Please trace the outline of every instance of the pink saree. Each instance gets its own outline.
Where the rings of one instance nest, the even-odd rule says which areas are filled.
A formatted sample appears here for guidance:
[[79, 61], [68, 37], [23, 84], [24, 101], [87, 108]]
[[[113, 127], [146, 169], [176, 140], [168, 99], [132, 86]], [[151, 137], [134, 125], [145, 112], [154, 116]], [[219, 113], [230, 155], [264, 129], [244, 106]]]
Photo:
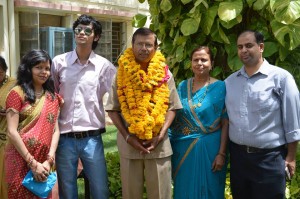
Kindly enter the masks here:
[[[46, 161], [52, 139], [52, 136], [55, 129], [55, 124], [58, 117], [60, 106], [63, 102], [61, 97], [56, 94], [53, 100], [50, 93], [46, 92], [42, 97], [33, 104], [31, 104], [27, 101], [25, 101], [25, 95], [21, 87], [17, 86], [12, 89], [7, 98], [6, 104], [7, 112], [12, 111], [19, 114], [19, 123], [18, 130], [21, 137], [30, 154], [39, 162], [42, 163]], [[21, 198], [28, 199], [34, 199], [39, 198], [26, 189], [21, 183], [23, 179], [29, 170], [26, 162], [11, 143], [8, 142], [5, 153], [6, 158], [5, 161], [6, 178], [8, 185], [8, 198], [11, 199]], [[48, 198], [52, 198], [51, 193]]]

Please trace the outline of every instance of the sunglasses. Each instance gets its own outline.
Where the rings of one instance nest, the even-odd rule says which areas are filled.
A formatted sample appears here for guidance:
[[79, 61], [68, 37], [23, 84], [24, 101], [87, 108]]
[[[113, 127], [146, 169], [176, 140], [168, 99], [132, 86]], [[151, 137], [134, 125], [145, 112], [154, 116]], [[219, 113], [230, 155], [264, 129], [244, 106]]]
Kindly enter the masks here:
[[90, 36], [92, 33], [93, 29], [89, 27], [84, 27], [86, 28], [82, 27], [78, 27], [74, 29], [75, 34], [78, 35], [80, 34], [83, 29], [85, 35], [88, 36]]

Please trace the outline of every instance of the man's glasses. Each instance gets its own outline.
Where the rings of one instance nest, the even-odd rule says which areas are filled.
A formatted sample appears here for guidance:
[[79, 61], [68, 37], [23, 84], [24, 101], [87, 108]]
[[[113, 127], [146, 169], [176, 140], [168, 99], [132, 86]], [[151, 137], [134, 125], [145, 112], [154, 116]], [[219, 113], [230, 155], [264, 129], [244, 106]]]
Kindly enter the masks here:
[[89, 36], [93, 33], [92, 32], [93, 29], [89, 27], [76, 27], [74, 30], [75, 34], [78, 35], [80, 34], [83, 29], [85, 35], [88, 36]]
[[150, 49], [154, 47], [154, 45], [149, 43], [136, 43], [133, 45], [136, 45], [139, 49], [144, 48], [144, 45], [146, 49]]

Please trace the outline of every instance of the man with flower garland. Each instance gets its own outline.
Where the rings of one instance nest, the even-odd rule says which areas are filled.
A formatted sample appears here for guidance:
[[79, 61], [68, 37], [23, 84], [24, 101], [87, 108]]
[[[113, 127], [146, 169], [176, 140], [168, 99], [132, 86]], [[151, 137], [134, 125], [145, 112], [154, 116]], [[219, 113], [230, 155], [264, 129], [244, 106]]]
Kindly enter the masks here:
[[145, 181], [148, 199], [169, 199], [172, 197], [171, 190], [171, 159], [172, 151], [167, 131], [175, 116], [176, 110], [182, 108], [181, 103], [176, 90], [174, 79], [165, 62], [165, 58], [157, 49], [158, 45], [156, 36], [149, 28], [139, 28], [134, 33], [132, 39], [132, 47], [127, 49], [118, 61], [119, 67], [108, 98], [107, 104], [105, 109], [115, 125], [118, 129], [117, 141], [118, 149], [120, 154], [122, 193], [123, 199], [138, 199], [143, 198], [144, 182]]

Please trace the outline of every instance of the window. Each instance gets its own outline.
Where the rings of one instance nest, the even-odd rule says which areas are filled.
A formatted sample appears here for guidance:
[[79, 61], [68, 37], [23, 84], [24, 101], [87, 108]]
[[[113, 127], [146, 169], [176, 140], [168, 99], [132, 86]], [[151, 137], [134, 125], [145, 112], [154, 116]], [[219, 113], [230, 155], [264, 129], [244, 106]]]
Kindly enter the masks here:
[[28, 12], [24, 13], [22, 11], [19, 15], [20, 31], [20, 53], [21, 57], [31, 50], [34, 49], [38, 49], [39, 47], [39, 23], [38, 12], [34, 13], [30, 13]]
[[57, 55], [62, 54], [66, 52], [72, 51], [75, 47], [75, 43], [74, 38], [73, 31], [71, 28], [51, 27], [42, 27], [44, 28], [40, 28], [40, 48], [46, 50], [49, 54], [51, 58], [55, 57]]
[[[45, 14], [40, 14], [38, 11], [33, 13], [27, 12], [20, 12], [19, 16], [20, 26], [20, 51], [21, 57], [31, 49], [41, 48], [49, 52], [49, 54], [52, 58], [57, 55], [66, 52], [71, 51], [76, 47], [75, 43], [72, 28], [65, 28], [61, 27], [62, 23], [64, 17], [60, 16], [56, 16]], [[96, 19], [99, 20], [102, 26], [102, 34], [97, 47], [94, 52], [104, 57], [110, 61], [115, 65], [117, 65], [117, 61], [120, 55], [126, 47], [126, 26], [124, 22], [112, 22], [112, 19]], [[1, 30], [0, 35], [1, 37]]]
[[117, 62], [118, 58], [122, 52], [125, 47], [126, 43], [125, 38], [126, 40], [126, 36], [125, 24], [121, 22], [113, 22], [109, 21], [99, 20], [102, 26], [102, 34], [97, 47], [94, 52], [104, 57], [110, 61], [115, 65], [117, 65]]

